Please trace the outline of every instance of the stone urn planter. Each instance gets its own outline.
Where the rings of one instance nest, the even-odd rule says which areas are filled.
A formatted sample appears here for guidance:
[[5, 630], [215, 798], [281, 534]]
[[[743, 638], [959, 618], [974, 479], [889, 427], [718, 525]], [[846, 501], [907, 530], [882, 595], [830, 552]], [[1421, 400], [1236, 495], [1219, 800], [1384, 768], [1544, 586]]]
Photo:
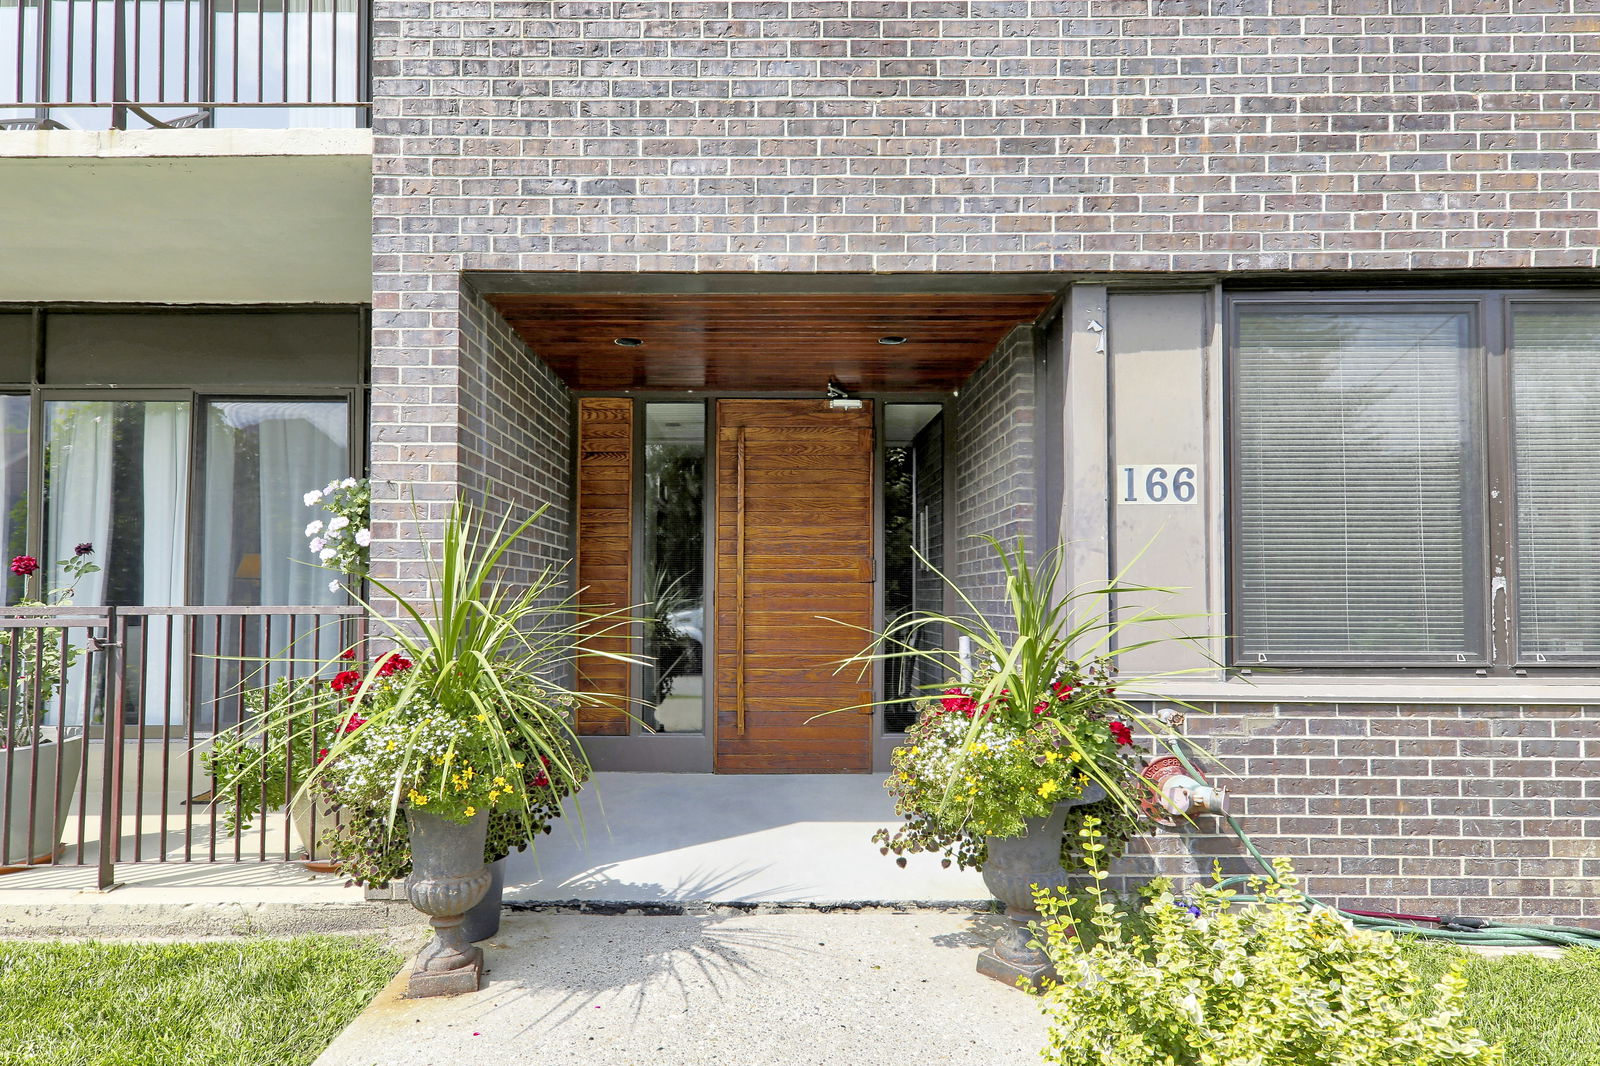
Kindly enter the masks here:
[[1033, 886], [1046, 890], [1060, 889], [1081, 878], [1067, 873], [1061, 866], [1060, 852], [1064, 822], [1069, 808], [1105, 799], [1105, 791], [1092, 783], [1081, 796], [1059, 804], [1046, 816], [1026, 820], [1026, 831], [1018, 837], [986, 837], [987, 857], [981, 873], [990, 892], [1006, 906], [1007, 927], [994, 944], [980, 955], [977, 966], [979, 972], [1014, 987], [1020, 977], [1034, 983], [1054, 975], [1049, 959], [1041, 949], [1028, 945], [1034, 936], [1029, 924], [1043, 919], [1033, 903]]
[[503, 857], [489, 865], [491, 883], [483, 897], [466, 915], [463, 925], [463, 936], [468, 941], [474, 943], [489, 939], [497, 934], [501, 925], [502, 903], [507, 858]]
[[464, 924], [465, 915], [483, 898], [493, 881], [491, 868], [483, 861], [489, 812], [481, 811], [464, 825], [408, 807], [412, 871], [406, 886], [408, 900], [420, 911], [429, 916], [435, 937], [418, 953], [408, 984], [408, 997], [451, 995], [476, 991], [481, 984], [483, 952], [468, 939]]
[[[60, 742], [42, 737], [37, 747], [30, 743], [10, 750], [0, 748], [0, 813], [9, 805], [11, 819], [4, 829], [3, 849], [0, 853], [0, 867], [53, 862], [74, 801], [83, 757], [83, 737], [73, 737]], [[32, 795], [33, 812], [30, 820], [30, 785], [35, 782]]]

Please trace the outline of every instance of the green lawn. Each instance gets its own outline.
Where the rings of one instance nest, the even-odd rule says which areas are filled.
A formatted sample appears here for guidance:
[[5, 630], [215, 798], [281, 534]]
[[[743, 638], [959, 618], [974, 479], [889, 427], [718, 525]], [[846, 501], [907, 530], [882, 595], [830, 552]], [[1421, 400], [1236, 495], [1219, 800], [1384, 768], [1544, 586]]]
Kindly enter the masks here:
[[376, 941], [330, 936], [311, 936], [292, 939], [188, 943], [45, 943], [0, 941], [0, 1066], [223, 1066], [303, 1066], [310, 1063], [401, 966], [400, 956]]
[[1465, 1008], [1467, 1020], [1478, 1027], [1486, 1039], [1504, 1044], [1507, 1066], [1600, 1066], [1600, 951], [1577, 949], [1566, 951], [1560, 960], [1521, 954], [1490, 959], [1437, 945], [1410, 945], [1406, 950], [1419, 975], [1431, 985], [1453, 960], [1462, 959], [1469, 984]]

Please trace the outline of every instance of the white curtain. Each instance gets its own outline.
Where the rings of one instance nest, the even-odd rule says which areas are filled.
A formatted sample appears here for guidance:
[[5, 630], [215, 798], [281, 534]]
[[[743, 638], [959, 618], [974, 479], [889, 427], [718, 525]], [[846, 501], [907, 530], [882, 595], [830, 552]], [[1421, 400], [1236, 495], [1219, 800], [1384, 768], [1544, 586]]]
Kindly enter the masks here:
[[[50, 537], [46, 552], [50, 589], [62, 589], [71, 581], [57, 564], [79, 543], [91, 543], [98, 552], [97, 561], [104, 564], [110, 526], [111, 506], [113, 403], [68, 401], [49, 403], [46, 408], [47, 430], [47, 459], [46, 526]], [[83, 605], [101, 605], [106, 574], [102, 571], [78, 580], [73, 602]]]
[[278, 409], [262, 419], [259, 428], [262, 602], [270, 604], [315, 604], [340, 602], [343, 597], [327, 588], [332, 575], [312, 563], [303, 529], [312, 516], [300, 499], [306, 491], [347, 475], [349, 467], [347, 414], [344, 403], [295, 402], [271, 405]]
[[[47, 404], [46, 557], [49, 589], [66, 588], [71, 580], [58, 563], [72, 556], [77, 544], [92, 543], [100, 570], [79, 580], [71, 600], [78, 605], [103, 605], [110, 569], [125, 583], [130, 567], [138, 579], [135, 606], [169, 606], [183, 603], [190, 405], [182, 402], [95, 401], [57, 401]], [[167, 659], [174, 652], [164, 618], [129, 630], [143, 637], [123, 650], [130, 663], [143, 664], [144, 680], [141, 705], [146, 724], [176, 724], [183, 720], [182, 706], [168, 704], [169, 691], [182, 692], [184, 663], [178, 656], [167, 670]], [[137, 448], [142, 491], [136, 528], [132, 516], [117, 513], [113, 483], [117, 419], [131, 420], [142, 407], [143, 439], [120, 441], [124, 448]], [[135, 534], [143, 549], [135, 559], [113, 538]], [[68, 680], [73, 685], [84, 683], [79, 676]]]
[[[203, 594], [206, 603], [278, 606], [343, 603], [343, 593], [328, 588], [334, 577], [310, 554], [304, 528], [311, 519], [326, 516], [303, 506], [303, 493], [348, 475], [349, 463], [347, 407], [343, 401], [286, 400], [282, 401], [220, 401], [208, 406], [206, 452], [206, 520], [203, 553]], [[338, 630], [318, 631], [316, 617], [302, 615], [294, 620], [295, 647], [289, 648], [289, 618], [274, 618], [270, 648], [263, 642], [249, 649], [251, 656], [274, 659], [290, 654], [304, 666], [335, 656], [340, 649]], [[251, 641], [265, 641], [265, 628], [250, 628]], [[276, 677], [278, 666], [267, 672]]]

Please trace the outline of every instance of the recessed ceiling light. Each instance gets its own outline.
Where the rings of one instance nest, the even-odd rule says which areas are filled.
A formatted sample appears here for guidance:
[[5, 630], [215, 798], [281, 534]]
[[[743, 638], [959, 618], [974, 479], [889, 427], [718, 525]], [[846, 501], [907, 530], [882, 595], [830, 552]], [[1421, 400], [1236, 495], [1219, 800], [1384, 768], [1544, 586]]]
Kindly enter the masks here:
[[891, 346], [903, 344], [907, 342], [907, 338], [903, 336], [893, 335], [879, 337], [878, 343]]
[[614, 344], [625, 347], [635, 347], [642, 346], [644, 342], [641, 339], [632, 337], [619, 337], [614, 339]]

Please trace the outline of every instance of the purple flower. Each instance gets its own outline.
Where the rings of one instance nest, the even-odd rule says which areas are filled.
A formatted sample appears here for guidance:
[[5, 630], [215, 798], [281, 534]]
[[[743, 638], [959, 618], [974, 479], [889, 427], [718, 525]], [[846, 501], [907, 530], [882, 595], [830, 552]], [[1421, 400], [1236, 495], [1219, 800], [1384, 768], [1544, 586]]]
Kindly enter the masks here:
[[1187, 912], [1193, 918], [1199, 918], [1202, 914], [1201, 908], [1194, 903], [1180, 900], [1181, 901], [1175, 901], [1173, 905], [1178, 909]]
[[93, 554], [95, 549], [94, 548], [92, 542], [81, 542], [74, 549], [74, 555], [80, 557]]

